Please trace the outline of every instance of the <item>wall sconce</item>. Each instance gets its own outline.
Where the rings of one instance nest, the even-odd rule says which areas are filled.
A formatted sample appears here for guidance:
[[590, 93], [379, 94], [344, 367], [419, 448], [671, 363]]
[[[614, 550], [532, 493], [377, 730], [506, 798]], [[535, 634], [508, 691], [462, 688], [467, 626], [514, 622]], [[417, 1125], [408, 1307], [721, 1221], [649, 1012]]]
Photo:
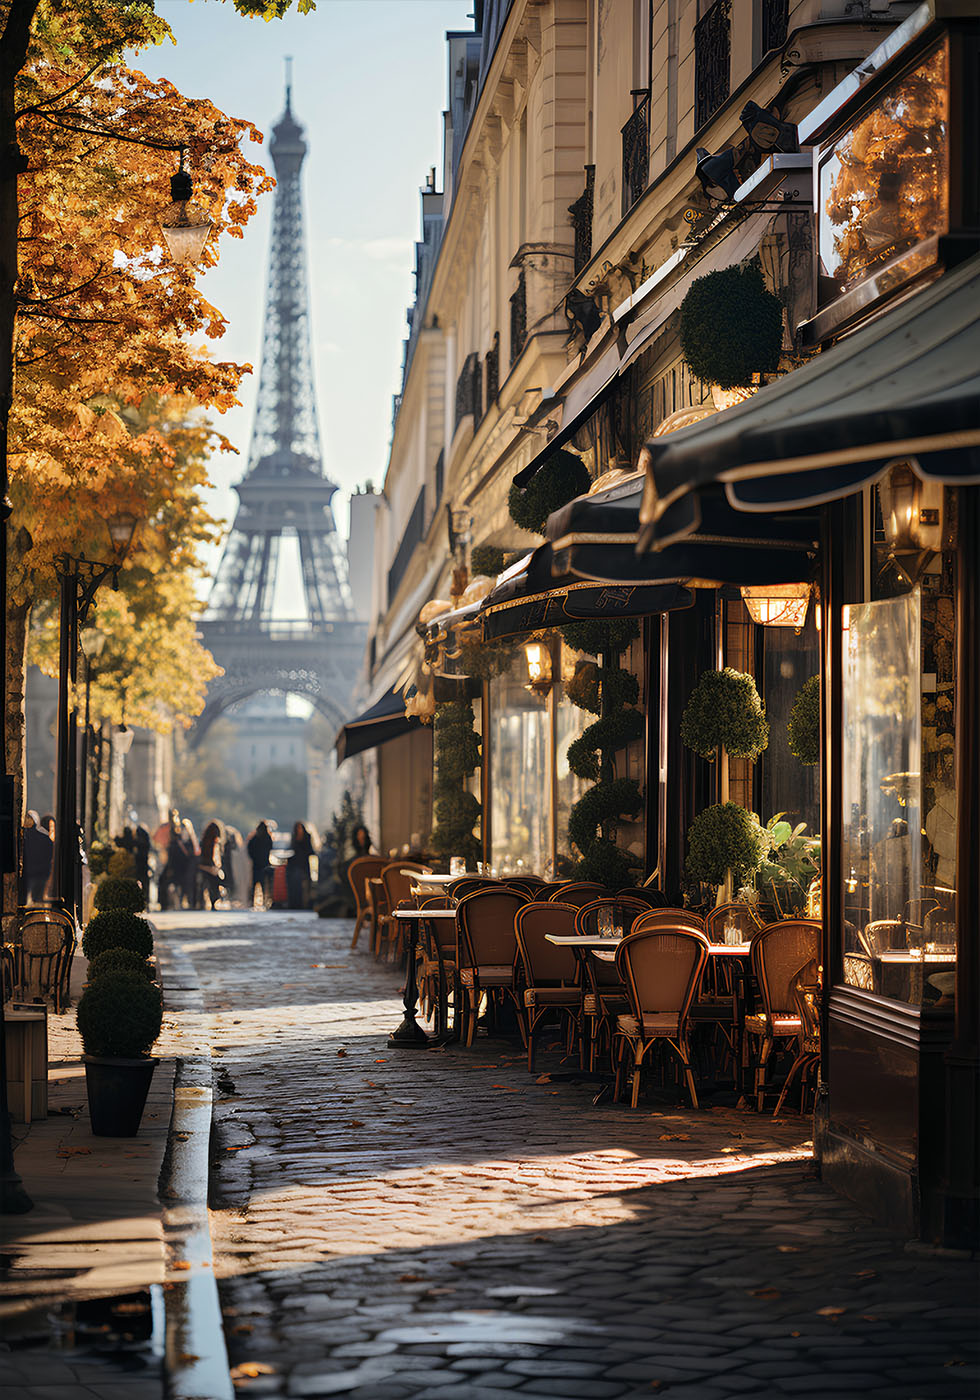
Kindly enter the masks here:
[[797, 129], [794, 124], [782, 121], [775, 109], [761, 107], [751, 100], [745, 106], [740, 115], [741, 124], [746, 131], [752, 144], [761, 152], [779, 151], [787, 154], [798, 152], [799, 146]]
[[931, 556], [941, 549], [942, 533], [942, 487], [940, 483], [924, 482], [906, 460], [895, 463], [878, 484], [884, 534], [891, 558], [903, 576], [912, 584], [918, 580]]
[[753, 622], [761, 625], [791, 627], [799, 631], [804, 627], [810, 594], [810, 583], [791, 583], [779, 585], [742, 586], [740, 591], [743, 600]]
[[529, 678], [529, 682], [526, 689], [538, 695], [547, 696], [550, 692], [553, 685], [550, 650], [543, 642], [528, 642], [525, 647]]

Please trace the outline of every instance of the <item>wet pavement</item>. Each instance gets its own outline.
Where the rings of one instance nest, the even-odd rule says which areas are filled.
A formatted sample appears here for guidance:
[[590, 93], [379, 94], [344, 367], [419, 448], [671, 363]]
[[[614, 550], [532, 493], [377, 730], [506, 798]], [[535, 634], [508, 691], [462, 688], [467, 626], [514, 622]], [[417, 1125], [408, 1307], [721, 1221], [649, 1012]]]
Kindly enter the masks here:
[[474, 1049], [390, 1050], [385, 1039], [401, 1018], [397, 971], [349, 948], [351, 925], [300, 913], [161, 915], [160, 930], [190, 956], [204, 990], [217, 1073], [211, 1195], [214, 1253], [235, 1387], [241, 1395], [392, 1397], [617, 1397], [669, 1394], [672, 1400], [721, 1400], [728, 1396], [886, 1396], [893, 1400], [975, 1396], [980, 1378], [975, 1261], [924, 1251], [875, 1226], [819, 1183], [810, 1157], [809, 1123], [792, 1116], [781, 1122], [715, 1104], [696, 1114], [662, 1103], [593, 1106], [594, 1086], [558, 1081], [559, 1052], [543, 1053], [536, 1075], [527, 1075], [519, 1045], [480, 1039]]

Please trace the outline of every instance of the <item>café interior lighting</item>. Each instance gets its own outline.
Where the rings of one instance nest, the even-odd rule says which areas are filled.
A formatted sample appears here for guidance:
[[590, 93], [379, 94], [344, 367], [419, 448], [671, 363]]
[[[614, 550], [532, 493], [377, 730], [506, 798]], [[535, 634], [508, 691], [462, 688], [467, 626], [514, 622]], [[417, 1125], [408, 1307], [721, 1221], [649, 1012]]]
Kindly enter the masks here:
[[794, 627], [798, 632], [804, 627], [810, 594], [810, 583], [792, 583], [788, 584], [742, 586], [741, 595], [750, 616], [755, 623], [768, 626]]
[[548, 647], [542, 642], [528, 642], [525, 647], [529, 678], [529, 682], [526, 688], [533, 693], [546, 696], [552, 688], [551, 659]]

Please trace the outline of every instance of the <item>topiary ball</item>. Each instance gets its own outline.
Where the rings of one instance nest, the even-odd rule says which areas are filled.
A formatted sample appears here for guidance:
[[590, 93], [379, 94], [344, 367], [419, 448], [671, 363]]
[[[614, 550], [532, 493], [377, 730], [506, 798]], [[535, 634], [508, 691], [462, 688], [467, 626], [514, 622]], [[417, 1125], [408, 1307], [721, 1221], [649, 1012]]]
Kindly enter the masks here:
[[83, 936], [82, 949], [86, 958], [93, 960], [97, 955], [110, 949], [121, 948], [129, 949], [145, 959], [153, 953], [153, 936], [149, 923], [143, 918], [124, 910], [114, 909], [98, 913], [89, 920]]
[[814, 765], [820, 762], [820, 676], [816, 675], [808, 679], [801, 688], [792, 707], [787, 727], [789, 749], [803, 765]]
[[720, 269], [695, 280], [681, 303], [679, 333], [682, 352], [691, 372], [703, 382], [726, 388], [750, 385], [754, 373], [772, 372], [777, 369], [781, 351], [783, 328], [781, 302], [767, 288], [762, 272], [755, 264]]
[[146, 895], [136, 879], [107, 875], [98, 882], [95, 889], [94, 902], [96, 909], [102, 911], [114, 909], [120, 909], [136, 914], [142, 913], [146, 907]]
[[508, 501], [511, 518], [520, 527], [534, 533], [542, 533], [548, 516], [577, 497], [588, 492], [592, 480], [584, 461], [577, 454], [561, 449], [552, 454], [523, 489], [515, 484], [511, 486]]
[[681, 736], [685, 744], [704, 758], [713, 760], [719, 747], [724, 747], [731, 757], [754, 759], [768, 746], [769, 730], [762, 701], [752, 676], [727, 667], [720, 671], [708, 671], [702, 675], [690, 697], [681, 720]]
[[470, 562], [473, 575], [483, 575], [495, 578], [504, 570], [504, 549], [488, 544], [482, 544], [472, 547]]
[[769, 848], [768, 836], [753, 814], [737, 804], [730, 802], [708, 807], [693, 821], [688, 831], [689, 852], [685, 868], [688, 878], [716, 886], [722, 885], [730, 869], [736, 887], [748, 881], [758, 870]]
[[597, 618], [565, 623], [559, 630], [563, 639], [570, 648], [594, 655], [607, 651], [617, 655], [625, 650], [640, 634], [639, 624], [634, 618]]
[[140, 973], [118, 971], [109, 973], [87, 986], [80, 999], [77, 1010], [77, 1022], [86, 1054], [134, 1059], [146, 1056], [160, 1032], [162, 1021], [162, 1001], [159, 989]]
[[133, 972], [144, 976], [149, 980], [154, 980], [154, 970], [146, 959], [128, 948], [110, 948], [91, 959], [87, 972], [87, 980], [91, 983], [110, 973], [119, 972]]

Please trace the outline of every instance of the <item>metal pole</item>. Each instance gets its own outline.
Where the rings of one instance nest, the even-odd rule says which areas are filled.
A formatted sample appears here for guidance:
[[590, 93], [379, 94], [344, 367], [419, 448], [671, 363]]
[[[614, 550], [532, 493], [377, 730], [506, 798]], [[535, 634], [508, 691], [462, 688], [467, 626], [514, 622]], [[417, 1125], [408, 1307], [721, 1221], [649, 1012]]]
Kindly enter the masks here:
[[75, 767], [77, 732], [72, 691], [77, 677], [77, 622], [78, 574], [75, 562], [66, 559], [61, 577], [59, 683], [57, 738], [57, 783], [55, 853], [55, 894], [67, 911], [76, 916], [75, 893], [78, 854]]
[[83, 836], [87, 847], [91, 841], [91, 824], [89, 818], [89, 772], [91, 756], [90, 705], [91, 671], [91, 659], [85, 656], [85, 703], [81, 745], [79, 807]]

